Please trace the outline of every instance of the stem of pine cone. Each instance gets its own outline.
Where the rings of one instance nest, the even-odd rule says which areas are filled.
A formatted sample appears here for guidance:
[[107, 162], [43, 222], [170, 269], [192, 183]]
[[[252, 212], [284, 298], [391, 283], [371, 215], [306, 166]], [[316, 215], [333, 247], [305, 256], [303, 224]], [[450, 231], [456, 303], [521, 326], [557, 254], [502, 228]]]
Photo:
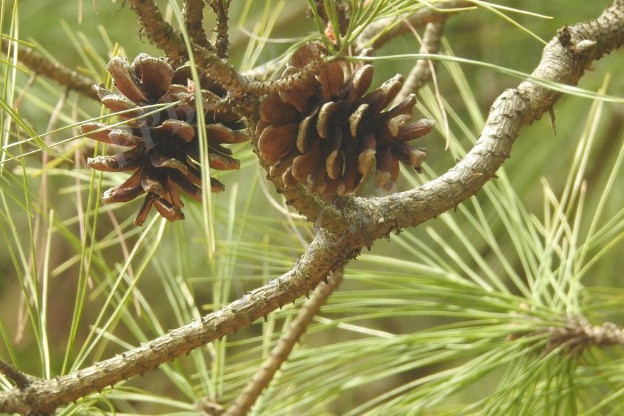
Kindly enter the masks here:
[[[136, 13], [146, 35], [151, 42], [165, 52], [168, 58], [178, 62], [185, 60], [188, 55], [184, 41], [179, 33], [172, 28], [170, 24], [166, 22], [156, 4], [151, 0], [130, 0], [131, 9]], [[225, 88], [233, 97], [246, 99], [250, 94], [250, 90], [247, 80], [242, 76], [230, 65], [218, 57], [215, 53], [200, 46], [192, 45], [192, 51], [199, 68], [204, 72], [209, 72], [214, 81]], [[247, 106], [249, 109], [253, 108], [252, 104]]]
[[290, 355], [295, 345], [299, 341], [314, 317], [320, 310], [321, 306], [325, 304], [328, 298], [342, 281], [344, 265], [328, 276], [327, 283], [318, 285], [307, 301], [303, 304], [297, 316], [279, 338], [276, 345], [262, 364], [256, 373], [222, 416], [245, 416], [262, 392], [269, 384], [277, 372]]

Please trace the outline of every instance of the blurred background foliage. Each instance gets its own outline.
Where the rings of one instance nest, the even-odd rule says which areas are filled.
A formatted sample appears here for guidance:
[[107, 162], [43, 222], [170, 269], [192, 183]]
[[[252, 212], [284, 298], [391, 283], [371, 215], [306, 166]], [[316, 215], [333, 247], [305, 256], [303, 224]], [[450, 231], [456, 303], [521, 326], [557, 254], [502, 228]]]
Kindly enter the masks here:
[[[569, 409], [598, 414], [620, 411], [618, 403], [605, 403], [619, 395], [624, 385], [600, 366], [614, 362], [612, 369], [622, 369], [622, 351], [592, 352], [575, 361], [536, 352], [546, 344], [543, 336], [509, 347], [506, 336], [526, 334], [580, 313], [597, 325], [607, 320], [624, 326], [621, 313], [622, 287], [622, 169], [617, 166], [623, 141], [624, 105], [565, 94], [554, 107], [554, 122], [547, 116], [523, 130], [498, 179], [459, 209], [375, 245], [346, 267], [344, 281], [255, 409], [255, 415], [378, 414], [504, 414], [568, 414]], [[79, 368], [132, 347], [213, 310], [288, 270], [311, 238], [313, 226], [292, 215], [266, 180], [248, 144], [234, 149], [242, 164], [240, 171], [215, 174], [226, 186], [226, 192], [212, 196], [216, 250], [211, 254], [199, 206], [188, 201], [185, 222], [167, 223], [153, 215], [141, 229], [131, 224], [139, 203], [103, 206], [98, 201], [101, 191], [123, 179], [124, 174], [97, 174], [85, 168], [85, 159], [95, 151], [89, 141], [78, 137], [80, 122], [101, 114], [101, 105], [21, 68], [16, 71], [4, 54], [1, 64], [3, 101], [17, 113], [12, 119], [3, 111], [0, 211], [0, 356], [25, 372], [48, 377]], [[65, 413], [117, 410], [118, 414], [194, 414], [193, 403], [203, 397], [227, 405], [253, 374], [299, 306], [300, 301], [235, 334], [113, 389], [66, 407]], [[133, 59], [138, 53], [161, 54], [142, 37], [135, 15], [123, 1], [14, 2], [2, 0], [2, 33], [34, 45], [61, 63], [106, 83], [106, 62], [115, 52]], [[430, 85], [419, 92], [419, 112], [437, 121], [437, 130], [421, 143], [429, 152], [424, 176], [404, 171], [395, 191], [407, 189], [449, 168], [475, 140], [494, 97], [521, 81], [490, 67], [440, 61], [435, 74], [449, 123], [447, 128]], [[304, 1], [233, 1], [231, 9], [231, 63], [243, 70], [277, 57], [317, 29]], [[528, 73], [539, 63], [543, 42], [483, 6], [447, 19], [442, 53]], [[561, 26], [596, 17], [610, 1], [509, 1], [495, 3], [548, 17], [503, 11], [526, 29], [547, 42]], [[621, 98], [624, 86], [620, 51], [597, 62], [578, 85], [586, 90]], [[397, 73], [408, 74], [415, 59], [375, 59], [375, 85]], [[376, 57], [418, 53], [419, 45], [413, 35], [404, 35], [376, 50]], [[505, 388], [514, 377], [534, 387], [526, 400], [522, 386]], [[595, 382], [580, 394], [571, 374]], [[173, 19], [172, 0], [158, 2], [167, 17]], [[582, 267], [604, 249], [605, 253], [587, 270]], [[206, 11], [205, 26], [209, 32], [214, 18]], [[525, 378], [540, 371], [552, 378]], [[561, 288], [568, 296], [565, 301], [553, 294]], [[525, 309], [532, 319], [519, 319]]]

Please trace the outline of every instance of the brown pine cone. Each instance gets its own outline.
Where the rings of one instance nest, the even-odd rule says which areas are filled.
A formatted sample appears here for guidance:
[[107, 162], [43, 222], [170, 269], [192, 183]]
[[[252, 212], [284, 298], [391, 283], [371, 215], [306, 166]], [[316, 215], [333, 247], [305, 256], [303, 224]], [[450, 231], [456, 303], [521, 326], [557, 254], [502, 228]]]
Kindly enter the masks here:
[[[195, 103], [194, 86], [191, 80], [190, 67], [184, 66], [175, 70], [164, 60], [140, 54], [130, 66], [123, 58], [115, 57], [108, 63], [108, 70], [120, 94], [109, 91], [100, 86], [94, 87], [102, 103], [124, 121], [123, 125], [111, 127], [101, 123], [85, 123], [81, 130], [89, 137], [101, 142], [131, 148], [110, 156], [99, 156], [88, 159], [87, 165], [94, 169], [104, 171], [135, 171], [124, 183], [107, 190], [102, 198], [105, 203], [130, 201], [140, 195], [147, 193], [134, 224], [141, 225], [145, 220], [152, 206], [169, 221], [184, 219], [180, 191], [201, 202], [201, 172]], [[248, 138], [242, 131], [244, 124], [224, 103], [225, 92], [204, 76], [200, 80], [209, 153], [209, 167], [219, 170], [239, 169], [239, 161], [231, 157], [231, 150], [221, 145], [245, 142]], [[224, 190], [224, 185], [211, 177], [211, 192], [218, 192]]]
[[[382, 111], [397, 95], [402, 87], [403, 76], [397, 75], [384, 83], [378, 88], [366, 94], [371, 83], [374, 71], [372, 65], [362, 65], [346, 79], [347, 65], [342, 60], [322, 64], [318, 75], [288, 90], [270, 94], [262, 102], [260, 108], [260, 119], [256, 131], [260, 155], [270, 166], [270, 176], [280, 176], [285, 186], [290, 187], [302, 184], [311, 192], [327, 197], [335, 192], [342, 195], [356, 191], [370, 172], [375, 161], [377, 185], [387, 190], [391, 188], [398, 177], [400, 161], [420, 171], [422, 162], [427, 154], [425, 149], [413, 147], [406, 142], [431, 132], [434, 122], [426, 119], [410, 122], [416, 100], [413, 94], [390, 109]], [[304, 47], [295, 54], [285, 75], [296, 72], [315, 56], [313, 47]]]

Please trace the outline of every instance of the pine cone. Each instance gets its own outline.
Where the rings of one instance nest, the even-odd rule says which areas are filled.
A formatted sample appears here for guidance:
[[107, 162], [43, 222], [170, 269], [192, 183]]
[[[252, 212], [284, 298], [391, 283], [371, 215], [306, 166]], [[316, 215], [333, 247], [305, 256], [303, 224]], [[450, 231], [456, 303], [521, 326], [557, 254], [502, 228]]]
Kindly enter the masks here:
[[[280, 176], [285, 186], [290, 187], [302, 184], [311, 192], [326, 196], [336, 192], [341, 195], [356, 191], [370, 172], [375, 160], [377, 185], [387, 190], [392, 187], [398, 177], [400, 161], [413, 167], [419, 172], [426, 153], [425, 149], [412, 147], [407, 142], [431, 132], [434, 122], [426, 119], [410, 122], [412, 111], [416, 101], [413, 94], [390, 109], [382, 111], [397, 95], [402, 87], [403, 77], [398, 75], [385, 82], [376, 90], [366, 93], [371, 83], [374, 71], [371, 65], [362, 65], [345, 80], [347, 65], [341, 61], [322, 64], [318, 75], [288, 90], [270, 94], [262, 102], [260, 108], [260, 119], [256, 131], [260, 155], [270, 165], [270, 176]], [[303, 48], [296, 53], [284, 75], [289, 75], [297, 71], [313, 58], [316, 52], [309, 46]]]
[[[123, 58], [115, 57], [107, 65], [119, 94], [107, 90], [100, 86], [94, 87], [102, 103], [123, 120], [123, 125], [111, 127], [101, 123], [85, 123], [81, 129], [88, 137], [104, 143], [123, 146], [131, 149], [109, 156], [99, 156], [88, 159], [87, 165], [94, 169], [104, 171], [135, 171], [124, 183], [107, 190], [101, 198], [106, 203], [130, 201], [140, 195], [147, 193], [134, 224], [141, 225], [145, 220], [152, 206], [169, 221], [184, 219], [180, 191], [201, 202], [201, 172], [194, 89], [189, 66], [183, 66], [175, 70], [164, 60], [140, 54], [130, 66]], [[231, 157], [231, 151], [221, 145], [244, 142], [249, 138], [242, 132], [243, 124], [239, 118], [224, 105], [225, 92], [204, 76], [200, 80], [209, 153], [209, 167], [219, 170], [239, 169], [239, 161]], [[216, 192], [224, 190], [224, 185], [211, 177], [211, 191]]]

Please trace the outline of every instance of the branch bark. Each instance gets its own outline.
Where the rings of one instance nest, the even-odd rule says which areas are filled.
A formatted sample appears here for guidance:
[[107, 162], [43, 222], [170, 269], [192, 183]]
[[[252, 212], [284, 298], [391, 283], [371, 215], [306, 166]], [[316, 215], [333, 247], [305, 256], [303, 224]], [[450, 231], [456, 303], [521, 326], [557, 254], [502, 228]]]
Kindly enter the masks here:
[[185, 0], [183, 10], [185, 25], [188, 33], [192, 41], [197, 45], [208, 50], [213, 51], [214, 49], [213, 45], [208, 41], [207, 36], [203, 27], [203, 14], [204, 2], [201, 0]]
[[[23, 390], [15, 389], [0, 393], [0, 411], [24, 413], [50, 411], [59, 406], [156, 367], [196, 348], [251, 324], [252, 322], [315, 288], [319, 281], [378, 239], [402, 228], [415, 226], [452, 208], [476, 193], [494, 174], [508, 156], [521, 127], [527, 125], [540, 118], [559, 99], [560, 93], [526, 80], [516, 88], [505, 91], [494, 102], [485, 126], [476, 145], [458, 164], [443, 175], [415, 189], [381, 198], [337, 198], [332, 206], [321, 212], [317, 220], [315, 237], [303, 255], [290, 271], [217, 311], [129, 351], [75, 372], [49, 380], [35, 379]], [[575, 85], [591, 63], [624, 43], [624, 0], [616, 0], [597, 19], [562, 29], [545, 47], [541, 61], [533, 73], [534, 77], [571, 85]]]
[[17, 48], [17, 60], [36, 74], [44, 76], [66, 87], [71, 90], [74, 90], [90, 98], [99, 100], [92, 87], [97, 82], [92, 78], [81, 74], [76, 71], [66, 67], [57, 62], [52, 61], [42, 54], [32, 48], [20, 44], [16, 42], [12, 42], [7, 38], [0, 38], [2, 53], [6, 54], [13, 48]]
[[212, 8], [216, 15], [217, 22], [215, 30], [216, 34], [215, 46], [217, 55], [222, 59], [227, 58], [229, 42], [228, 25], [229, 8], [231, 0], [208, 0], [208, 4]]
[[324, 305], [328, 298], [339, 285], [342, 280], [343, 272], [342, 268], [332, 272], [325, 285], [319, 285], [308, 300], [302, 306], [297, 316], [283, 333], [275, 346], [257, 372], [222, 416], [242, 416], [246, 415], [264, 389], [268, 387], [277, 372], [288, 358], [294, 347], [304, 333], [314, 316], [318, 314], [322, 305]]
[[[400, 92], [395, 99], [397, 103], [402, 101], [411, 93], [415, 93], [431, 78], [435, 65], [434, 61], [423, 59], [419, 59], [414, 66], [407, 77]], [[435, 54], [439, 52], [442, 34], [444, 30], [444, 24], [445, 20], [441, 19], [427, 24], [423, 35], [421, 47], [419, 53], [424, 54]]]
[[135, 13], [147, 38], [156, 46], [161, 49], [166, 53], [167, 57], [177, 62], [183, 61], [187, 56], [186, 49], [181, 35], [168, 23], [164, 19], [157, 5], [151, 0], [130, 0], [130, 7]]
[[469, 1], [448, 1], [435, 4], [435, 8], [431, 7], [427, 7], [414, 13], [406, 19], [391, 18], [381, 19], [372, 23], [363, 30], [354, 43], [354, 48], [358, 53], [368, 48], [378, 49], [393, 38], [409, 32], [413, 28], [418, 28], [424, 26], [429, 23], [444, 20], [453, 14], [461, 10], [474, 8], [474, 4]]
[[[183, 38], [170, 24], [165, 21], [157, 5], [151, 0], [130, 0], [131, 7], [137, 16], [148, 39], [155, 45], [164, 51], [168, 58], [178, 62], [184, 61], [189, 56]], [[238, 98], [247, 96], [247, 89], [248, 83], [247, 79], [239, 75], [233, 67], [221, 59], [212, 51], [197, 45], [191, 45], [192, 51], [196, 61], [201, 71], [209, 72], [215, 82], [225, 87], [233, 97]]]

